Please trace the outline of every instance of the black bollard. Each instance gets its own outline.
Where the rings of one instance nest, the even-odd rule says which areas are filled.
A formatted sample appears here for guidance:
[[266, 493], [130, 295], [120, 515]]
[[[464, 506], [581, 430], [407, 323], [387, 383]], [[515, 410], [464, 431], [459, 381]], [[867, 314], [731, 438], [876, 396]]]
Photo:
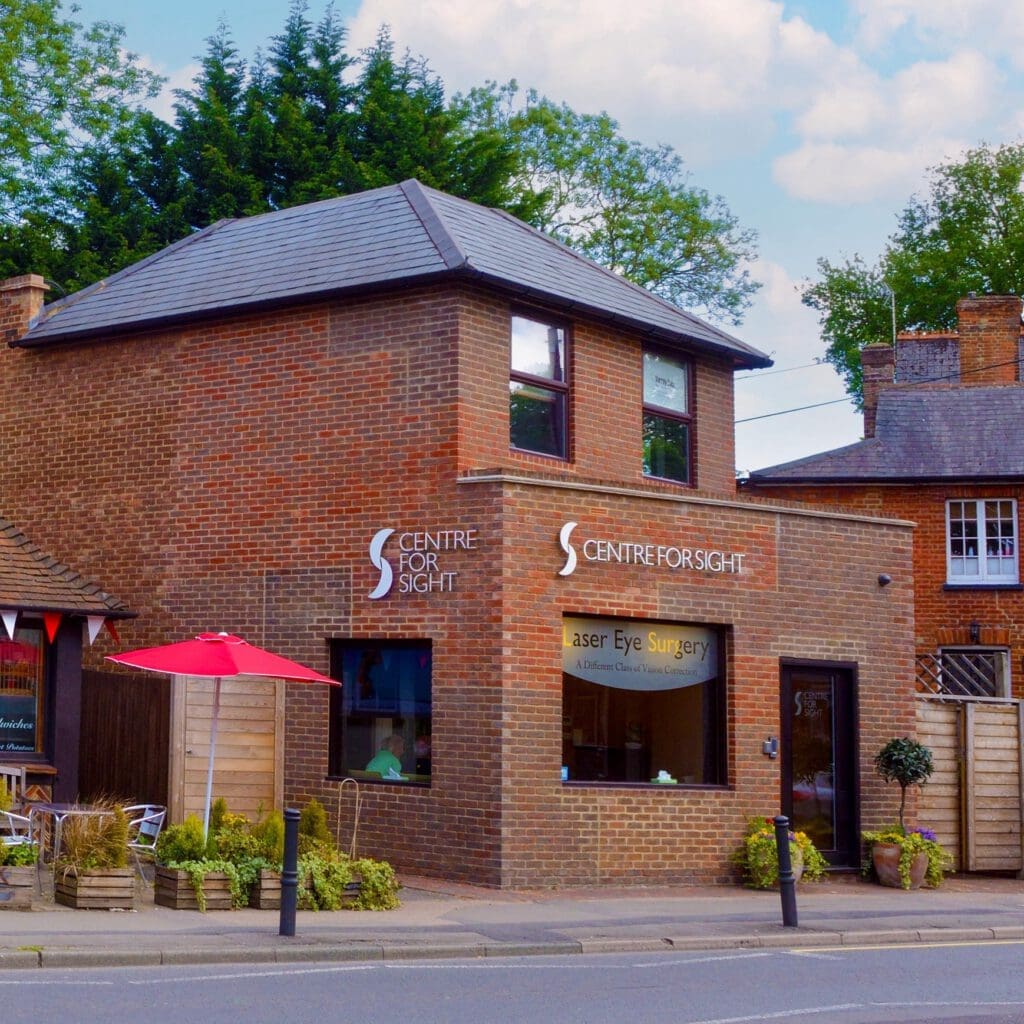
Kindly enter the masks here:
[[295, 936], [298, 877], [297, 871], [298, 843], [298, 827], [300, 812], [295, 809], [285, 809], [284, 813], [285, 827], [283, 865], [281, 881], [281, 898], [279, 936]]
[[774, 821], [779, 870], [780, 893], [783, 919], [783, 926], [788, 927], [798, 927], [798, 920], [795, 887], [796, 883], [792, 868], [789, 835], [789, 819], [784, 816], [775, 816]]

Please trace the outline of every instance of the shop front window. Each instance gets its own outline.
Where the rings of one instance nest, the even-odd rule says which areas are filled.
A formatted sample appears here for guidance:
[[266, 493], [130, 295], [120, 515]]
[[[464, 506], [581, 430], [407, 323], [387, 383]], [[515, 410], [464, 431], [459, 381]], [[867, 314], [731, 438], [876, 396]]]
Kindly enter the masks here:
[[0, 754], [35, 754], [44, 753], [45, 667], [44, 636], [41, 628], [17, 627], [13, 639], [0, 639]]
[[329, 767], [331, 776], [405, 783], [429, 783], [431, 774], [432, 654], [430, 641], [344, 640], [332, 644], [332, 677], [342, 680], [342, 687], [331, 690]]
[[724, 785], [724, 684], [720, 653], [723, 645], [718, 629], [669, 623], [568, 617], [563, 618], [563, 713], [562, 774], [569, 782], [648, 783], [667, 779], [679, 784]]

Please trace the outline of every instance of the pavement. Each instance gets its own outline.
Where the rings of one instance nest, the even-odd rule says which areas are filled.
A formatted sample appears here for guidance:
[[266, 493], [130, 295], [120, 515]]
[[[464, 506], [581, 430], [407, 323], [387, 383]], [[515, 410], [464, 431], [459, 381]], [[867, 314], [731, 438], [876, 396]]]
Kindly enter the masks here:
[[884, 888], [850, 875], [797, 886], [798, 927], [783, 927], [780, 893], [725, 886], [662, 886], [507, 892], [412, 876], [402, 877], [401, 906], [394, 911], [297, 912], [295, 936], [280, 936], [278, 911], [240, 910], [202, 913], [155, 907], [151, 888], [139, 880], [133, 911], [92, 911], [63, 908], [44, 897], [30, 910], [0, 912], [0, 968], [116, 966], [375, 960], [766, 948], [830, 947], [908, 943], [1009, 941], [1024, 942], [1024, 881], [1008, 877], [953, 876], [940, 889], [908, 891]]

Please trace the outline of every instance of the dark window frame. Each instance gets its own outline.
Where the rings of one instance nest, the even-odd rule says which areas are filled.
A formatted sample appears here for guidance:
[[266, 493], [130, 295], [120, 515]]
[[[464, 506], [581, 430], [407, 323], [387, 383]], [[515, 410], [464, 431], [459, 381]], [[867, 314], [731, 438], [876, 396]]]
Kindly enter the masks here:
[[[424, 778], [398, 780], [394, 779], [366, 777], [361, 769], [345, 766], [345, 747], [346, 717], [353, 715], [371, 718], [403, 717], [397, 711], [388, 716], [382, 708], [354, 709], [352, 703], [356, 695], [351, 687], [344, 686], [344, 652], [349, 649], [424, 649], [430, 652], [430, 711], [428, 720], [432, 732], [434, 707], [434, 668], [435, 644], [431, 637], [410, 637], [392, 638], [373, 636], [369, 637], [337, 637], [330, 640], [331, 677], [343, 681], [342, 687], [330, 687], [328, 722], [327, 778], [335, 779], [349, 777], [354, 770], [359, 772], [358, 778], [360, 783], [395, 785], [406, 787], [430, 787], [433, 775], [428, 754], [428, 769]], [[407, 744], [407, 751], [415, 764], [418, 759], [414, 744]], [[415, 732], [419, 716], [411, 715], [412, 728]]]
[[[511, 408], [509, 439], [510, 447], [512, 451], [565, 462], [571, 461], [572, 443], [571, 433], [572, 411], [571, 405], [572, 389], [572, 375], [571, 371], [573, 339], [571, 324], [567, 321], [537, 309], [515, 307], [510, 311], [509, 324], [509, 390], [515, 384], [534, 388], [551, 393], [562, 401], [562, 413], [560, 419], [560, 452], [554, 453], [516, 445], [512, 439]], [[561, 381], [515, 369], [513, 365], [513, 326], [516, 319], [526, 320], [563, 331], [563, 361]]]
[[[694, 462], [696, 418], [695, 411], [695, 362], [692, 356], [655, 345], [643, 344], [641, 354], [641, 434], [648, 416], [684, 425], [686, 429], [686, 480], [647, 472], [645, 467], [643, 474], [646, 479], [664, 481], [682, 486], [692, 487], [696, 485], [696, 470]], [[648, 354], [670, 359], [684, 366], [686, 371], [686, 400], [687, 410], [685, 414], [646, 401], [646, 358]]]

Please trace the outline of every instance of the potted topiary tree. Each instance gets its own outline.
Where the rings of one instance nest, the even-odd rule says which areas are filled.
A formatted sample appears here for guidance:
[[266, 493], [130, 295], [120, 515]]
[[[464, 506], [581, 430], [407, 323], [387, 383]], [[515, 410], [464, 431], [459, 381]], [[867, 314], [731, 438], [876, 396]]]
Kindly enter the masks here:
[[904, 821], [907, 791], [911, 785], [923, 785], [935, 770], [930, 750], [918, 741], [907, 737], [891, 739], [876, 755], [874, 761], [877, 772], [885, 781], [898, 783], [901, 790], [898, 824], [884, 830], [864, 833], [864, 839], [870, 849], [872, 866], [879, 883], [894, 887], [917, 888], [926, 881], [929, 885], [936, 886], [941, 883], [943, 871], [948, 867], [949, 857], [927, 829], [907, 830]]

